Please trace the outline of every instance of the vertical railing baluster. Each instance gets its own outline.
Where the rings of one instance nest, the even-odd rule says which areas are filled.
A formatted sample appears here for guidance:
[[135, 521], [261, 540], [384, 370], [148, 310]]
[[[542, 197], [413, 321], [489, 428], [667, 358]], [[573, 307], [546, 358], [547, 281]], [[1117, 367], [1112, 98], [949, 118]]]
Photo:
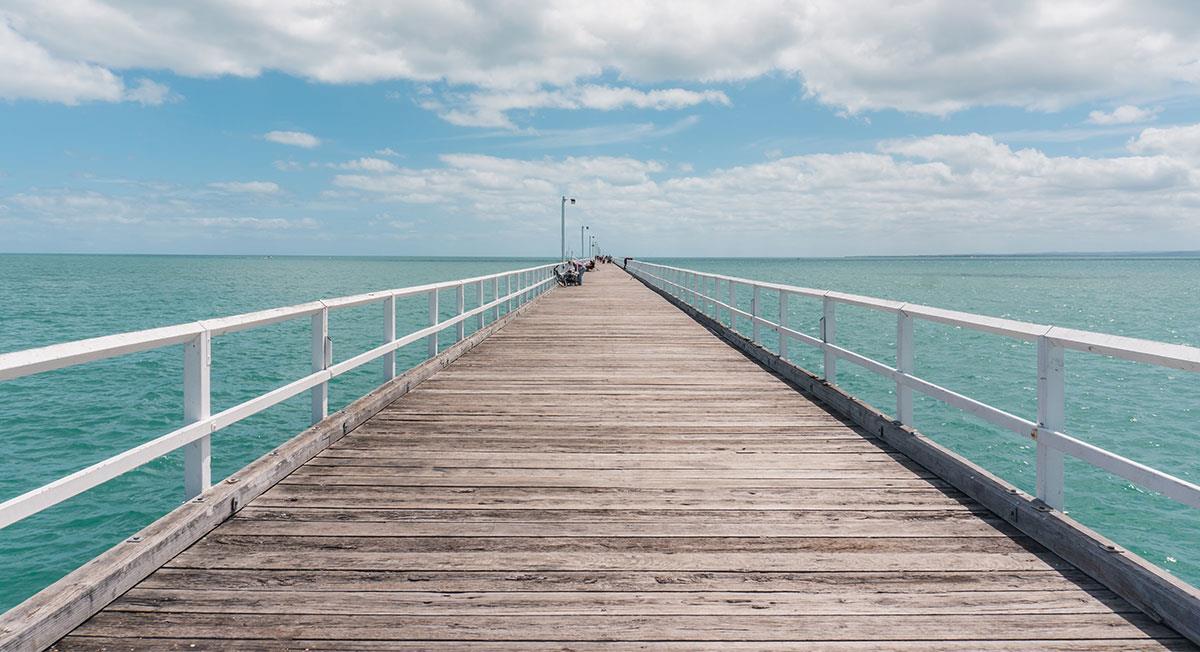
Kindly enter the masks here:
[[[311, 352], [312, 372], [318, 372], [327, 369], [331, 361], [331, 343], [329, 338], [328, 323], [329, 312], [327, 307], [323, 307], [320, 311], [312, 316], [311, 323]], [[324, 381], [311, 390], [311, 417], [312, 423], [316, 423], [324, 419], [328, 413], [328, 381]]]
[[[428, 312], [429, 326], [435, 326], [440, 322], [439, 307], [439, 295], [438, 290], [434, 289], [428, 293]], [[427, 338], [427, 343], [428, 357], [433, 358], [437, 356], [439, 347], [439, 337], [440, 331], [434, 331]]]
[[754, 285], [752, 289], [751, 307], [752, 323], [752, 329], [751, 327], [752, 336], [751, 340], [758, 344], [760, 340], [760, 325], [758, 319], [760, 312], [760, 286]]
[[715, 276], [710, 278], [709, 295], [710, 317], [714, 319], [714, 320], [719, 319], [719, 308], [717, 304], [718, 284], [718, 280]]
[[[896, 363], [897, 370], [907, 375], [912, 375], [915, 369], [913, 320], [911, 316], [902, 310], [898, 312], [897, 327]], [[897, 418], [902, 424], [910, 426], [914, 425], [913, 406], [913, 395], [911, 387], [902, 379], [897, 379], [895, 388], [897, 401]]]
[[786, 361], [788, 358], [788, 347], [789, 337], [784, 330], [788, 325], [788, 294], [785, 290], [779, 289], [779, 298], [778, 323], [780, 327], [778, 331], [779, 338], [778, 345], [779, 357]]
[[[457, 286], [456, 299], [456, 317], [462, 318], [465, 308], [465, 285], [460, 282]], [[465, 337], [465, 320], [460, 319], [456, 325], [456, 342], [461, 342]]]
[[[823, 298], [823, 315], [821, 319], [821, 329], [822, 341], [829, 345], [836, 342], [836, 302], [827, 296]], [[837, 357], [835, 353], [827, 347], [824, 347], [824, 359], [823, 376], [825, 381], [831, 385], [836, 385], [836, 369]]]
[[729, 320], [729, 327], [736, 331], [736, 320], [735, 311], [737, 299], [736, 294], [735, 282], [731, 279], [727, 280], [728, 298], [728, 302], [729, 308], [728, 312]]
[[[1038, 338], [1038, 432], [1063, 431], [1065, 424], [1065, 401], [1064, 348], [1053, 343], [1044, 335]], [[1036, 485], [1036, 496], [1053, 509], [1062, 510], [1064, 506], [1064, 456], [1062, 451], [1055, 449], [1039, 435], [1036, 445], [1037, 470]]]
[[500, 314], [500, 277], [497, 276], [492, 279], [492, 300], [496, 302], [492, 309], [492, 319], [493, 323], [499, 320]]
[[[193, 423], [207, 419], [211, 414], [211, 334], [205, 330], [184, 345], [184, 423]], [[204, 436], [184, 446], [184, 484], [185, 500], [191, 500], [211, 486], [211, 435]]]
[[[387, 343], [393, 342], [396, 338], [396, 299], [394, 295], [386, 298], [383, 302], [384, 324], [384, 342]], [[394, 378], [396, 374], [396, 353], [394, 349], [383, 356], [384, 374], [384, 380], [385, 382]]]
[[476, 285], [476, 289], [479, 312], [476, 317], [476, 325], [477, 331], [484, 329], [485, 310], [482, 308], [485, 304], [484, 293], [484, 280], [479, 280]]

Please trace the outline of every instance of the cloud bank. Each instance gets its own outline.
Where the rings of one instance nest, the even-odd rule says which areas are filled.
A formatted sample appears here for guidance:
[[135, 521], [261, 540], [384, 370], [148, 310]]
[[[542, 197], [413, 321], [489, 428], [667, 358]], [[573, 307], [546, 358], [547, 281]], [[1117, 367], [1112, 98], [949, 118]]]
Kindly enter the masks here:
[[270, 2], [199, 0], [184, 5], [147, 3], [136, 0], [8, 0], [0, 11], [0, 97], [69, 103], [124, 100], [123, 70], [164, 70], [190, 77], [255, 76], [273, 70], [319, 82], [340, 84], [400, 80], [438, 82], [480, 90], [461, 107], [443, 107], [450, 118], [464, 124], [504, 125], [504, 109], [566, 104], [584, 107], [692, 102], [695, 91], [674, 87], [657, 91], [609, 88], [594, 97], [583, 82], [609, 72], [634, 84], [738, 82], [769, 74], [793, 75], [812, 98], [849, 112], [889, 109], [942, 115], [973, 106], [1011, 106], [1050, 111], [1083, 102], [1159, 94], [1200, 79], [1200, 15], [1190, 3], [1166, 0], [1053, 1], [920, 0], [883, 6], [871, 0], [719, 0], [712, 2], [597, 3], [580, 0], [548, 0], [516, 4], [374, 0], [345, 4], [306, 0]]
[[1127, 154], [1113, 157], [1052, 156], [1036, 149], [1014, 149], [985, 135], [946, 135], [882, 142], [870, 151], [783, 157], [750, 165], [714, 169], [704, 173], [682, 173], [659, 162], [623, 157], [581, 157], [522, 159], [463, 154], [442, 156], [442, 166], [335, 175], [332, 184], [365, 200], [406, 205], [415, 212], [434, 204], [460, 216], [513, 222], [527, 227], [553, 213], [553, 199], [564, 190], [580, 197], [579, 210], [656, 250], [669, 249], [682, 233], [702, 234], [708, 253], [729, 253], [719, 247], [739, 240], [774, 254], [817, 255], [826, 243], [842, 253], [934, 253], [965, 250], [983, 252], [1200, 247], [1200, 175], [1194, 163], [1200, 156], [1200, 126], [1146, 130], [1129, 144]]

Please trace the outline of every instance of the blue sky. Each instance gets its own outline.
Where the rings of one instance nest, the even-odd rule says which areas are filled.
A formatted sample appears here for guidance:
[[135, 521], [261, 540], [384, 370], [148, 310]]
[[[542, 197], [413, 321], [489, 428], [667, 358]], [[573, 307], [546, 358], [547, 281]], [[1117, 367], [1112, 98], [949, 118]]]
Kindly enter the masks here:
[[950, 2], [756, 2], [681, 4], [363, 2], [341, 7], [300, 0], [265, 4], [198, 2], [178, 7], [128, 0], [43, 3], [11, 0], [0, 11], [0, 252], [71, 252], [557, 256], [559, 194], [579, 197], [567, 216], [569, 233], [588, 222], [605, 248], [618, 254], [796, 256], [1200, 249], [1200, 100], [1200, 8], [1181, 2]]

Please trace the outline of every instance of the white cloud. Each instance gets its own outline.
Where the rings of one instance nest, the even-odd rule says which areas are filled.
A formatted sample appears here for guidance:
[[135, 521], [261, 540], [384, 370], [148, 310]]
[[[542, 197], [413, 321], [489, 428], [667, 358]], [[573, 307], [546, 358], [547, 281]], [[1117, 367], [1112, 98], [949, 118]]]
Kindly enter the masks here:
[[450, 95], [442, 99], [426, 99], [421, 106], [438, 112], [443, 119], [460, 126], [516, 128], [508, 113], [515, 110], [552, 109], [568, 110], [589, 109], [606, 111], [627, 108], [663, 111], [683, 109], [705, 103], [728, 106], [732, 103], [724, 92], [712, 90], [696, 91], [679, 88], [660, 89], [645, 91], [633, 88], [601, 85], [584, 85], [558, 89], [540, 89], [528, 91], [479, 92], [464, 96]]
[[28, 99], [75, 104], [85, 101], [118, 101], [123, 97], [124, 85], [120, 78], [106, 68], [88, 63], [55, 57], [41, 45], [26, 39], [13, 30], [0, 11], [0, 99]]
[[394, 163], [384, 159], [369, 157], [365, 157], [343, 163], [333, 166], [340, 169], [349, 170], [359, 170], [371, 172], [390, 172], [398, 169]]
[[292, 220], [281, 218], [224, 217], [223, 217], [200, 217], [188, 221], [187, 225], [208, 228], [264, 231], [306, 229], [313, 229], [319, 226], [318, 222], [311, 218], [303, 218], [296, 220]]
[[[195, 192], [184, 188], [147, 185], [137, 187], [141, 192], [120, 196], [91, 191], [62, 190], [20, 193], [3, 198], [11, 207], [11, 221], [15, 224], [48, 224], [62, 227], [61, 235], [74, 239], [86, 233], [103, 233], [103, 238], [112, 238], [116, 234], [136, 234], [137, 240], [178, 239], [181, 235], [216, 230], [227, 232], [276, 232], [317, 229], [320, 223], [311, 218], [291, 218], [236, 215], [238, 211], [244, 209], [223, 196]], [[233, 197], [234, 202], [246, 200]]]
[[275, 143], [305, 148], [309, 149], [317, 147], [321, 144], [321, 140], [317, 137], [309, 133], [298, 131], [271, 131], [263, 135], [264, 139]]
[[1200, 124], [1160, 128], [1146, 128], [1137, 137], [1130, 141], [1128, 148], [1132, 152], [1137, 154], [1166, 155], [1193, 160], [1200, 159]]
[[249, 181], [247, 182], [219, 182], [208, 184], [213, 188], [226, 192], [239, 193], [272, 194], [280, 193], [280, 188], [275, 182], [257, 181]]
[[524, 148], [538, 148], [545, 149], [579, 147], [588, 147], [609, 144], [644, 141], [676, 134], [696, 126], [700, 121], [699, 116], [687, 116], [665, 126], [652, 123], [619, 124], [569, 129], [541, 129], [530, 132], [523, 132], [520, 137], [525, 139], [517, 143]]
[[[355, 83], [399, 79], [486, 89], [501, 97], [570, 88], [607, 72], [634, 85], [732, 82], [774, 73], [796, 76], [810, 96], [850, 112], [888, 108], [943, 115], [969, 106], [1002, 105], [1049, 111], [1087, 101], [1109, 101], [1163, 93], [1200, 81], [1200, 14], [1192, 4], [1175, 0], [1039, 1], [933, 0], [886, 4], [871, 0], [723, 0], [700, 3], [600, 3], [577, 0], [476, 4], [405, 1], [243, 3], [201, 0], [185, 5], [149, 5], [139, 0], [8, 0], [0, 11], [0, 91], [6, 97], [67, 102], [121, 99], [122, 83], [114, 71], [137, 69], [164, 70], [187, 76], [254, 76], [272, 70], [326, 83]], [[450, 106], [447, 119], [505, 126], [496, 113]], [[575, 98], [581, 107], [629, 100], [602, 94], [594, 99]]]
[[171, 91], [169, 87], [146, 78], [138, 79], [137, 85], [124, 93], [124, 99], [138, 103], [144, 106], [158, 106], [165, 103], [177, 101], [181, 98]]
[[70, 105], [91, 101], [117, 102], [130, 101], [145, 105], [158, 105], [179, 99], [167, 86], [146, 78], [140, 78], [133, 87], [127, 87], [123, 79], [109, 70], [86, 61], [74, 61], [56, 57], [41, 45], [25, 38], [12, 28], [0, 9], [0, 99], [29, 99], [62, 103]]
[[1130, 124], [1150, 121], [1155, 119], [1162, 109], [1158, 108], [1143, 109], [1134, 105], [1123, 105], [1107, 113], [1099, 110], [1090, 112], [1087, 121], [1092, 124], [1101, 125], [1117, 125]]
[[[567, 189], [581, 200], [576, 210], [590, 223], [603, 224], [609, 232], [626, 234], [628, 244], [663, 253], [691, 232], [712, 253], [721, 253], [739, 242], [752, 243], [758, 254], [884, 253], [1161, 248], [1200, 246], [1200, 225], [1192, 217], [1200, 203], [1200, 175], [1189, 161], [1174, 155], [1095, 157], [1052, 156], [1036, 149], [1015, 149], [986, 136], [971, 134], [883, 142], [873, 151], [794, 156], [700, 173], [633, 158], [581, 157], [524, 160], [474, 155], [444, 155], [442, 167], [398, 170], [389, 174], [345, 174], [334, 177], [335, 187], [384, 202], [441, 206], [451, 214], [510, 221], [524, 230], [556, 215], [554, 199]], [[1142, 140], [1147, 148], [1159, 137], [1147, 129]]]
[[397, 157], [401, 154], [391, 148], [382, 148], [374, 151], [373, 153], [378, 156]]

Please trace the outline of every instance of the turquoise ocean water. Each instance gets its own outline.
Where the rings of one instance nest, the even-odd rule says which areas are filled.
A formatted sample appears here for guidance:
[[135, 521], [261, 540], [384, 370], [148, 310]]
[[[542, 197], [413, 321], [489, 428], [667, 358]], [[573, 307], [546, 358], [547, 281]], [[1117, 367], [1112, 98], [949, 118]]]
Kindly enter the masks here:
[[[0, 352], [332, 297], [525, 267], [541, 262], [525, 259], [0, 255]], [[867, 258], [863, 259], [658, 259], [665, 263], [745, 277], [869, 295], [1010, 318], [1200, 346], [1200, 256]], [[0, 383], [0, 500], [10, 498], [182, 425], [182, 349], [178, 346]], [[1193, 482], [1200, 482], [1200, 376], [1068, 351], [1067, 356], [1067, 432]], [[182, 495], [182, 459], [175, 453], [0, 532], [0, 609], [7, 609], [176, 506]], [[1074, 461], [1067, 460], [1067, 509], [1073, 516], [1193, 584], [1200, 584], [1200, 513]], [[1034, 345], [945, 326], [916, 322], [916, 365], [919, 376], [1031, 419], [1036, 413], [1036, 351]], [[307, 374], [309, 365], [309, 320], [303, 319], [216, 338], [213, 350], [213, 411], [221, 410]], [[1031, 442], [917, 395], [916, 420], [920, 430], [1026, 490], [1033, 491], [1034, 452]], [[213, 436], [213, 476], [221, 479], [298, 432], [308, 424], [308, 397], [301, 395]], [[843, 305], [838, 311], [838, 341], [856, 351], [886, 362], [894, 361], [895, 317]], [[382, 332], [379, 305], [333, 312], [329, 321], [336, 362], [378, 345]], [[890, 413], [895, 409], [891, 385], [844, 361], [838, 379], [848, 391]], [[342, 407], [380, 382], [380, 364], [373, 363], [333, 381], [330, 410]], [[821, 307], [814, 301], [791, 299], [790, 324], [815, 335]], [[423, 326], [424, 298], [399, 301], [398, 333]], [[790, 347], [796, 363], [819, 370], [819, 357], [798, 342]], [[410, 367], [423, 357], [423, 344], [400, 350], [401, 367]], [[764, 313], [775, 314], [774, 298], [764, 294]], [[441, 306], [453, 306], [452, 292], [443, 294]]]

